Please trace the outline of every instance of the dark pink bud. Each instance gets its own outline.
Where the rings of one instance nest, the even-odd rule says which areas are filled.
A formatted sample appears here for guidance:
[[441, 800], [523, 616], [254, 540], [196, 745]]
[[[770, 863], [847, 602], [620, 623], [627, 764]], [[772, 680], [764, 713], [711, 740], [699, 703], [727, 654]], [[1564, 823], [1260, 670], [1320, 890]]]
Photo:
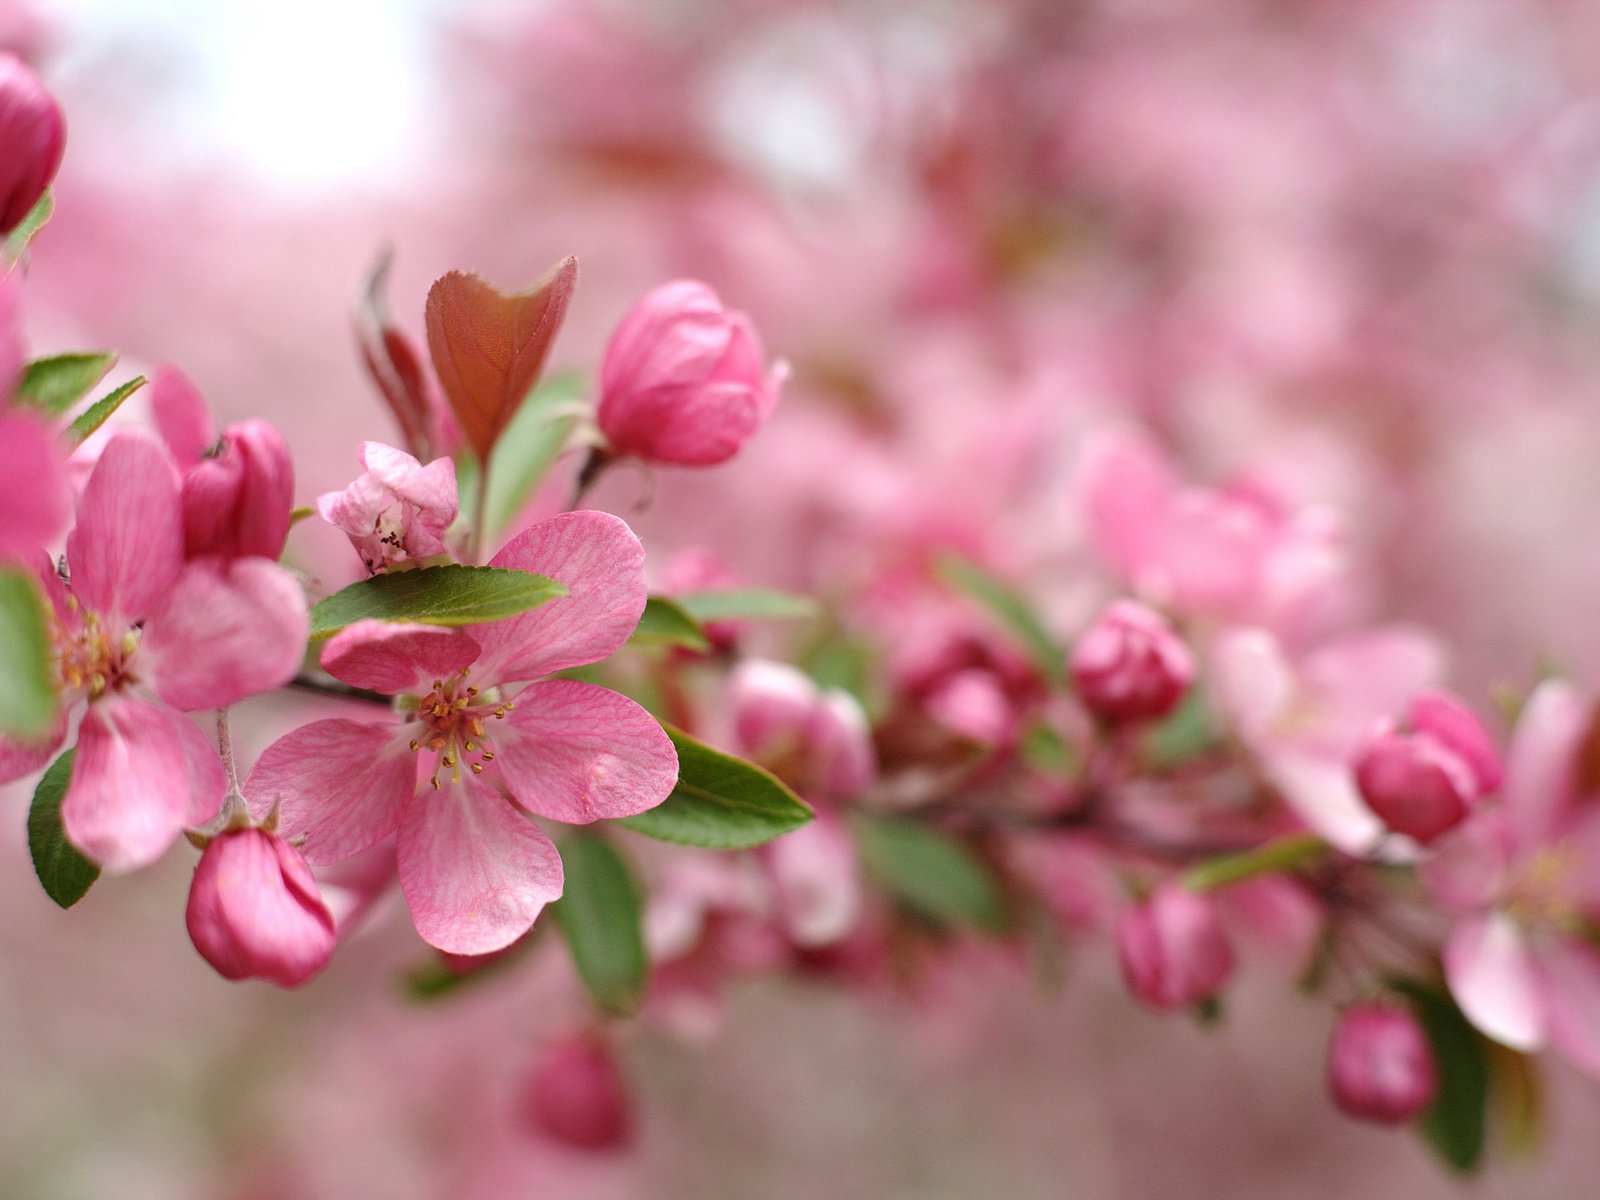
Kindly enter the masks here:
[[61, 163], [65, 144], [65, 122], [59, 105], [34, 72], [19, 59], [7, 53], [0, 53], [0, 235], [7, 235], [18, 227], [48, 189]]
[[1234, 968], [1234, 954], [1209, 898], [1176, 883], [1165, 883], [1156, 888], [1143, 903], [1125, 910], [1118, 918], [1115, 937], [1126, 984], [1137, 997], [1156, 1008], [1171, 1009], [1197, 1003], [1213, 996], [1227, 980]]
[[297, 987], [315, 976], [328, 962], [335, 944], [335, 924], [300, 853], [280, 838], [261, 829], [251, 828], [218, 835], [206, 848], [194, 873], [186, 915], [187, 928], [197, 950], [222, 976], [229, 979], [264, 978], [285, 987]]
[[1357, 785], [1367, 806], [1391, 829], [1426, 844], [1456, 826], [1468, 816], [1476, 800], [1499, 785], [1501, 773], [1499, 757], [1488, 734], [1476, 717], [1457, 701], [1441, 693], [1422, 693], [1412, 702], [1408, 732], [1385, 726], [1370, 738], [1357, 757], [1354, 768]]
[[186, 556], [218, 555], [225, 557], [260, 556], [276, 560], [281, 554], [290, 527], [294, 481], [292, 460], [286, 442], [273, 426], [256, 418], [230, 426], [222, 434], [219, 453], [203, 459], [185, 473], [182, 493]]
[[527, 1080], [519, 1104], [519, 1115], [525, 1128], [577, 1149], [593, 1152], [610, 1152], [624, 1149], [632, 1140], [634, 1120], [628, 1088], [610, 1042], [596, 1032], [577, 1032], [549, 1041]]
[[767, 368], [760, 340], [746, 315], [724, 309], [715, 293], [703, 283], [685, 280], [666, 284], [648, 293], [622, 321], [607, 347], [602, 366], [598, 421], [615, 455], [689, 466], [713, 465], [732, 457], [772, 414], [787, 370], [783, 365]]
[[1340, 1015], [1329, 1042], [1327, 1071], [1330, 1091], [1337, 1105], [1350, 1116], [1394, 1126], [1414, 1118], [1431, 1104], [1436, 1091], [1436, 1072], [1433, 1056], [1425, 1036], [1410, 1010], [1397, 1005], [1373, 1002], [1351, 1006]]
[[1118, 723], [1156, 719], [1170, 713], [1183, 699], [1196, 673], [1189, 649], [1166, 619], [1139, 602], [1124, 600], [1111, 604], [1078, 640], [1071, 653], [1070, 666], [1074, 684], [1084, 705], [1102, 720]]

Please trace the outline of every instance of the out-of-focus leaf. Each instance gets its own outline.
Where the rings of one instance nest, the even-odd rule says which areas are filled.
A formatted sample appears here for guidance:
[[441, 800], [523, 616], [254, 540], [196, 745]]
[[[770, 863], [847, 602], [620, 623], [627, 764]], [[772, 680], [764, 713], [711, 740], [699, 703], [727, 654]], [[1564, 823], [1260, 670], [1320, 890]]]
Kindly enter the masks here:
[[1040, 721], [1029, 726], [1023, 734], [1019, 748], [1023, 759], [1031, 769], [1056, 778], [1066, 778], [1075, 774], [1081, 765], [1081, 756], [1064, 739], [1054, 727]]
[[144, 376], [136, 376], [98, 400], [70, 423], [63, 435], [69, 446], [76, 447], [94, 433], [117, 411], [126, 400], [147, 382]]
[[52, 670], [52, 648], [45, 602], [33, 577], [22, 569], [0, 569], [0, 733], [25, 739], [41, 737], [54, 726], [58, 705]]
[[419, 356], [408, 338], [390, 321], [385, 300], [387, 277], [393, 254], [386, 248], [372, 267], [357, 318], [357, 335], [364, 362], [369, 373], [395, 418], [408, 451], [425, 463], [433, 457], [430, 402]]
[[991, 935], [1007, 932], [1013, 921], [1005, 893], [988, 866], [965, 842], [909, 819], [856, 816], [851, 824], [864, 866], [888, 891], [917, 912], [941, 924], [965, 926]]
[[314, 605], [311, 615], [311, 637], [324, 638], [362, 619], [454, 626], [497, 620], [527, 612], [568, 592], [562, 583], [525, 571], [469, 565], [452, 564], [377, 576], [351, 584]]
[[579, 974], [597, 1007], [616, 1014], [630, 1014], [642, 998], [649, 971], [642, 930], [642, 896], [624, 860], [603, 838], [587, 832], [575, 832], [560, 842], [565, 878], [563, 896], [550, 907], [568, 941]]
[[[582, 381], [576, 374], [566, 373], [542, 382], [521, 404], [502, 433], [492, 454], [485, 517], [490, 536], [510, 527], [565, 449], [581, 408]], [[474, 512], [482, 473], [473, 454], [458, 455], [457, 472], [461, 511]]]
[[35, 407], [53, 416], [61, 416], [82, 399], [104, 378], [117, 361], [115, 353], [73, 352], [38, 359], [28, 363], [16, 389], [15, 399], [18, 403]]
[[1303, 833], [1286, 835], [1250, 850], [1203, 862], [1187, 871], [1183, 877], [1183, 884], [1196, 892], [1228, 886], [1264, 873], [1286, 871], [1320, 859], [1327, 853], [1328, 844], [1315, 834]]
[[1027, 653], [1042, 677], [1057, 687], [1065, 682], [1065, 653], [1045, 627], [1028, 601], [1012, 587], [969, 560], [954, 554], [946, 554], [935, 567], [939, 576], [945, 583], [974, 601], [1014, 638]]
[[28, 837], [30, 853], [36, 873], [46, 893], [62, 908], [70, 908], [84, 896], [99, 876], [99, 868], [87, 859], [67, 840], [61, 823], [60, 806], [69, 786], [75, 750], [68, 750], [51, 764], [36, 787], [28, 817]]
[[1544, 1117], [1544, 1091], [1537, 1061], [1533, 1057], [1488, 1040], [1485, 1045], [1490, 1064], [1494, 1118], [1504, 1150], [1512, 1156], [1529, 1156], [1537, 1150], [1542, 1140]]
[[4, 240], [2, 252], [6, 263], [11, 264], [18, 262], [32, 240], [48, 222], [53, 212], [53, 197], [50, 191], [46, 191], [21, 222]]
[[702, 625], [722, 621], [754, 620], [803, 619], [815, 616], [818, 610], [816, 602], [808, 598], [770, 589], [747, 588], [692, 593], [676, 597], [678, 603], [691, 617]]
[[1193, 758], [1213, 745], [1215, 737], [1208, 704], [1200, 687], [1192, 687], [1177, 709], [1145, 732], [1141, 745], [1144, 758], [1156, 770], [1169, 770]]
[[709, 649], [710, 644], [702, 628], [679, 604], [667, 597], [652, 595], [648, 599], [645, 609], [635, 630], [630, 639], [631, 643], [645, 645], [671, 645], [702, 652]]
[[1463, 1172], [1475, 1170], [1483, 1154], [1490, 1081], [1490, 1071], [1485, 1039], [1470, 1025], [1446, 992], [1408, 980], [1395, 980], [1393, 985], [1406, 996], [1427, 1036], [1435, 1060], [1439, 1089], [1434, 1104], [1419, 1120], [1419, 1131], [1447, 1163]]

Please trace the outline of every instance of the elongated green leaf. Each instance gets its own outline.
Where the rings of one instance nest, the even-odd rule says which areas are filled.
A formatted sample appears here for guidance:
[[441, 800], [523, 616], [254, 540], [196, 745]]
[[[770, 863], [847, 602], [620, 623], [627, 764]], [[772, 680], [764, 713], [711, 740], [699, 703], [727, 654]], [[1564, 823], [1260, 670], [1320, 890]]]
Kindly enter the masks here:
[[1171, 769], [1191, 759], [1211, 746], [1216, 740], [1208, 703], [1201, 688], [1197, 686], [1192, 688], [1177, 709], [1145, 732], [1141, 740], [1141, 750], [1149, 764], [1159, 770]]
[[1045, 627], [1027, 600], [1009, 585], [967, 559], [951, 554], [943, 557], [936, 568], [939, 575], [949, 586], [972, 599], [1014, 637], [1027, 653], [1042, 677], [1059, 687], [1065, 681], [1065, 653]]
[[6, 263], [13, 264], [20, 259], [32, 240], [48, 222], [53, 212], [53, 195], [47, 190], [21, 222], [4, 240], [2, 252]]
[[982, 859], [967, 845], [944, 833], [909, 819], [856, 817], [851, 823], [865, 867], [884, 887], [910, 907], [941, 924], [967, 926], [985, 933], [1004, 933], [1012, 923], [1008, 902], [1000, 885]]
[[584, 384], [580, 376], [570, 373], [546, 379], [527, 396], [492, 451], [487, 515], [491, 531], [505, 530], [518, 516], [565, 447], [578, 418]]
[[1438, 1090], [1433, 1106], [1419, 1119], [1419, 1131], [1446, 1162], [1458, 1170], [1469, 1173], [1479, 1165], [1484, 1148], [1490, 1080], [1489, 1064], [1484, 1039], [1467, 1021], [1447, 993], [1412, 981], [1396, 980], [1394, 985], [1407, 996], [1428, 1038], [1436, 1063]]
[[76, 447], [102, 426], [117, 410], [125, 400], [146, 383], [145, 377], [138, 376], [118, 387], [97, 401], [71, 422], [64, 435], [69, 445]]
[[596, 1005], [606, 1011], [625, 1015], [635, 1009], [643, 995], [649, 971], [642, 930], [642, 896], [623, 859], [604, 839], [592, 833], [577, 832], [562, 840], [560, 847], [565, 875], [564, 895], [550, 907], [567, 939], [578, 972]]
[[36, 873], [47, 894], [62, 908], [69, 908], [85, 895], [99, 875], [99, 869], [67, 841], [61, 822], [60, 806], [69, 785], [75, 750], [68, 750], [50, 766], [36, 787], [28, 817], [28, 838], [30, 852]]
[[803, 619], [815, 616], [818, 610], [817, 603], [809, 598], [770, 589], [749, 588], [700, 592], [677, 597], [678, 604], [695, 620], [702, 624], [718, 621], [750, 620]]
[[526, 612], [568, 593], [561, 583], [524, 571], [468, 565], [454, 564], [376, 576], [350, 585], [319, 602], [312, 610], [311, 637], [324, 638], [362, 619], [446, 626], [456, 626], [501, 619]]
[[625, 827], [659, 840], [714, 849], [744, 849], [763, 844], [814, 819], [812, 809], [781, 782], [759, 766], [714, 749], [672, 726], [663, 726], [677, 749], [680, 776], [669, 798], [655, 808], [620, 821]]
[[702, 652], [709, 649], [710, 644], [702, 628], [678, 603], [666, 597], [652, 595], [629, 642], [644, 645], [672, 645]]
[[79, 352], [62, 354], [35, 360], [27, 365], [16, 392], [17, 402], [36, 407], [53, 416], [60, 416], [86, 396], [105, 376], [117, 360], [116, 355], [108, 353]]
[[51, 666], [51, 642], [44, 600], [33, 578], [24, 570], [0, 569], [0, 733], [23, 738], [37, 738], [48, 732], [55, 723], [58, 708]]

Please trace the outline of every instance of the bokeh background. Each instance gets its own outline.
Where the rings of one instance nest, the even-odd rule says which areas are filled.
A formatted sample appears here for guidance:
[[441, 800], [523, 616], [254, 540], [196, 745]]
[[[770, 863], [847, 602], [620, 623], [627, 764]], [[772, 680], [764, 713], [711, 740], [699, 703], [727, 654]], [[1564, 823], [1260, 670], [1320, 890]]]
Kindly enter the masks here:
[[[457, 266], [518, 287], [570, 252], [583, 273], [555, 366], [592, 372], [608, 330], [635, 297], [664, 278], [696, 275], [750, 314], [795, 375], [773, 424], [726, 470], [611, 476], [594, 500], [630, 517], [659, 565], [675, 547], [709, 545], [752, 581], [850, 600], [927, 540], [976, 550], [1027, 579], [1044, 610], [1067, 622], [1092, 598], [1072, 481], [1084, 432], [1116, 422], [1145, 425], [1201, 480], [1247, 470], [1347, 516], [1370, 615], [1434, 628], [1452, 651], [1452, 683], [1472, 697], [1550, 666], [1600, 685], [1600, 57], [1600, 6], [1579, 0], [281, 0], [0, 0], [0, 42], [35, 61], [69, 112], [69, 156], [27, 276], [28, 335], [36, 351], [114, 345], [129, 369], [169, 361], [187, 369], [224, 420], [259, 413], [280, 424], [296, 452], [301, 502], [350, 479], [358, 441], [391, 432], [353, 348], [352, 309], [379, 249], [394, 247], [391, 307], [415, 334], [428, 281]], [[597, 1161], [538, 1142], [512, 1120], [512, 1097], [540, 1035], [579, 1014], [559, 954], [433, 1007], [405, 1000], [396, 976], [426, 957], [399, 908], [382, 915], [303, 993], [221, 984], [195, 955], [181, 925], [189, 859], [101, 885], [79, 909], [56, 911], [31, 878], [18, 793], [0, 830], [0, 1196], [47, 1200], [591, 1197], [1094, 1200], [1251, 1195], [1556, 1197], [1586, 1194], [1600, 1166], [1600, 1091], [1553, 1061], [1544, 1145], [1469, 1185], [1449, 1177], [1411, 1137], [1358, 1127], [1331, 1109], [1321, 1079], [1328, 1012], [1267, 969], [1246, 973], [1219, 1028], [1145, 1015], [1126, 1000], [1103, 943], [1074, 947], [1059, 988], [1041, 990], [1017, 962], [973, 946], [906, 998], [779, 981], [740, 987], [698, 1043], [638, 1029], [626, 1048], [645, 1117], [635, 1153]], [[336, 536], [303, 527], [290, 545], [297, 564], [331, 584], [352, 570]], [[291, 718], [281, 701], [247, 705], [247, 756]], [[563, 477], [528, 512], [560, 507]]]

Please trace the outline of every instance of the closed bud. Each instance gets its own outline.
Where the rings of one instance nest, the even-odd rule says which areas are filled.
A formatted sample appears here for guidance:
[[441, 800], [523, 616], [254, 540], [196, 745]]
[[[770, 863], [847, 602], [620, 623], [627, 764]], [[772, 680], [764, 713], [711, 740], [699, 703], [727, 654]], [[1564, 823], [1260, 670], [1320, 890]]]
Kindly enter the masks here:
[[1079, 639], [1071, 652], [1070, 669], [1079, 698], [1091, 712], [1104, 721], [1118, 723], [1152, 720], [1167, 715], [1180, 704], [1195, 676], [1194, 660], [1187, 646], [1165, 618], [1139, 602], [1124, 600], [1111, 604]]
[[1127, 986], [1140, 999], [1158, 1009], [1172, 1009], [1198, 1003], [1215, 995], [1231, 975], [1235, 962], [1233, 951], [1209, 898], [1176, 883], [1163, 883], [1142, 903], [1123, 911], [1116, 924], [1116, 939], [1120, 961]]
[[709, 466], [728, 460], [757, 431], [773, 412], [787, 368], [780, 364], [768, 369], [758, 336], [745, 314], [725, 310], [715, 293], [703, 283], [685, 280], [666, 284], [648, 293], [622, 321], [607, 347], [602, 366], [598, 422], [614, 455], [688, 466]]
[[1436, 1067], [1427, 1039], [1409, 1009], [1393, 1004], [1373, 1002], [1351, 1006], [1340, 1015], [1329, 1042], [1327, 1067], [1330, 1092], [1339, 1108], [1351, 1116], [1387, 1125], [1405, 1123], [1429, 1107], [1436, 1092]]
[[634, 1121], [628, 1088], [610, 1042], [597, 1032], [577, 1032], [558, 1037], [546, 1044], [525, 1083], [519, 1102], [519, 1116], [524, 1128], [573, 1148], [591, 1152], [613, 1152], [626, 1148], [632, 1140]]
[[291, 455], [282, 435], [264, 420], [250, 419], [225, 429], [216, 454], [203, 459], [185, 473], [182, 497], [186, 557], [217, 555], [229, 558], [259, 556], [275, 560], [281, 555], [291, 522], [294, 479]]
[[186, 916], [188, 931], [197, 950], [218, 973], [228, 979], [263, 978], [284, 987], [298, 987], [319, 973], [330, 959], [336, 939], [334, 922], [318, 891], [314, 877], [299, 852], [282, 839], [264, 829], [248, 828], [215, 836], [205, 848], [192, 881]]
[[1354, 768], [1357, 785], [1367, 806], [1391, 829], [1426, 844], [1461, 823], [1469, 815], [1476, 801], [1499, 785], [1501, 769], [1492, 741], [1477, 718], [1459, 702], [1441, 693], [1424, 693], [1413, 700], [1405, 730], [1386, 725], [1373, 734], [1358, 754]]
[[0, 52], [0, 235], [8, 235], [22, 223], [48, 189], [60, 165], [65, 147], [65, 122], [59, 105], [31, 68], [9, 53]]
[[877, 760], [867, 719], [856, 699], [839, 689], [821, 690], [810, 677], [789, 664], [750, 658], [739, 665], [729, 678], [728, 701], [740, 750], [765, 765], [809, 796], [842, 799], [861, 793], [877, 775]]

